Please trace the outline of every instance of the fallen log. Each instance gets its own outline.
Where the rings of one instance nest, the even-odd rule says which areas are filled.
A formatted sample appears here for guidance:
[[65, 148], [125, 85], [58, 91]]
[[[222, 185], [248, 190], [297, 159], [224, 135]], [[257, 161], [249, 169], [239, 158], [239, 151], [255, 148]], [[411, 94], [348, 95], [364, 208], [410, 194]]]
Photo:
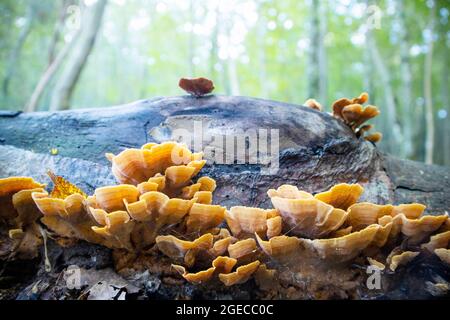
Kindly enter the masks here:
[[[340, 121], [325, 113], [301, 106], [266, 100], [242, 97], [210, 96], [199, 98], [186, 96], [137, 101], [131, 104], [103, 109], [94, 109], [32, 113], [0, 112], [0, 176], [29, 175], [42, 182], [50, 182], [45, 172], [49, 169], [70, 179], [88, 192], [99, 186], [115, 183], [110, 171], [110, 164], [104, 155], [107, 151], [116, 154], [125, 148], [138, 147], [148, 142], [158, 142], [169, 140], [177, 129], [193, 130], [194, 122], [201, 122], [205, 136], [223, 133], [233, 135], [249, 128], [279, 130], [279, 170], [276, 175], [261, 175], [261, 164], [238, 164], [214, 165], [209, 162], [201, 174], [212, 176], [218, 183], [215, 201], [223, 205], [268, 205], [267, 189], [286, 183], [293, 184], [312, 192], [322, 191], [339, 182], [359, 182], [366, 188], [364, 199], [377, 203], [390, 203], [420, 202], [427, 205], [429, 213], [448, 211], [450, 207], [450, 198], [443, 196], [450, 192], [450, 168], [399, 159], [382, 153], [371, 143], [355, 137], [354, 133]], [[211, 141], [203, 140], [203, 146], [208, 146]], [[57, 149], [57, 155], [50, 155], [53, 148]]]
[[[138, 147], [149, 142], [161, 142], [175, 138], [181, 131], [194, 133], [198, 125], [202, 127], [201, 147], [215, 147], [218, 141], [211, 142], [211, 136], [232, 137], [250, 129], [278, 130], [277, 150], [276, 157], [278, 168], [275, 174], [264, 174], [265, 164], [238, 163], [233, 157], [228, 165], [209, 161], [201, 173], [216, 179], [218, 187], [214, 194], [214, 202], [229, 207], [235, 205], [270, 207], [270, 201], [266, 193], [269, 188], [276, 188], [282, 184], [292, 184], [312, 193], [323, 191], [340, 182], [359, 183], [366, 189], [361, 200], [376, 203], [399, 203], [419, 202], [426, 205], [428, 214], [441, 214], [450, 210], [450, 169], [396, 158], [381, 152], [371, 143], [357, 138], [352, 130], [339, 120], [326, 113], [301, 106], [266, 100], [243, 97], [209, 96], [198, 98], [186, 96], [137, 101], [131, 104], [103, 109], [94, 109], [31, 113], [0, 112], [0, 177], [17, 176], [30, 176], [43, 183], [50, 183], [46, 171], [50, 170], [67, 178], [88, 193], [99, 187], [116, 183], [110, 169], [110, 164], [104, 155], [107, 151], [116, 154], [125, 148]], [[39, 298], [58, 298], [53, 280], [73, 264], [81, 268], [93, 268], [92, 263], [86, 262], [86, 256], [110, 256], [112, 252], [103, 248], [95, 249], [90, 245], [81, 242], [70, 249], [62, 249], [50, 240], [50, 259], [53, 266], [51, 273], [45, 272], [43, 267], [29, 267], [29, 278], [23, 277], [10, 291], [1, 293], [4, 297], [29, 299], [37, 280], [47, 284]], [[148, 297], [172, 298], [177, 297], [179, 279], [173, 280], [162, 271], [151, 270], [145, 274], [130, 274], [125, 271], [120, 273], [143, 290]], [[217, 289], [211, 290], [185, 285], [182, 297], [225, 298], [259, 298], [270, 297], [253, 288], [251, 282], [227, 291]], [[430, 280], [435, 274], [417, 279], [417, 268], [428, 268], [429, 264], [428, 262], [411, 266], [414, 271], [403, 273], [405, 279], [390, 281], [390, 293], [381, 293], [389, 297], [426, 297], [412, 289]], [[311, 298], [310, 292], [300, 285], [291, 290], [292, 283], [284, 279], [285, 291], [274, 298]], [[357, 291], [348, 281], [344, 286], [351, 286], [352, 290], [331, 289], [327, 297], [349, 298], [362, 298], [351, 294]], [[3, 268], [11, 271], [14, 279], [18, 279], [10, 262], [2, 262]], [[147, 290], [148, 282], [159, 283], [154, 291]], [[76, 258], [64, 258], [70, 250], [77, 252]], [[442, 277], [442, 271], [439, 267], [435, 273]], [[343, 272], [344, 277], [351, 277], [352, 273]], [[113, 292], [115, 298], [120, 297], [120, 292]]]

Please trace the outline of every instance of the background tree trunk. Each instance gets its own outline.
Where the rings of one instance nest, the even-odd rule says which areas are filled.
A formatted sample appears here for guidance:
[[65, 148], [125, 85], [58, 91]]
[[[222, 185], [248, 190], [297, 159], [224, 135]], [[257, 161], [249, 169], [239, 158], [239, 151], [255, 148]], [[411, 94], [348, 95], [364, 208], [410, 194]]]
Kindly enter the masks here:
[[324, 105], [328, 105], [328, 78], [327, 76], [328, 72], [327, 59], [327, 53], [325, 45], [325, 37], [327, 33], [327, 5], [326, 1], [319, 1], [319, 38], [318, 56], [319, 88], [319, 96], [320, 102]]
[[38, 104], [41, 97], [56, 73], [59, 69], [70, 50], [79, 37], [79, 30], [69, 42], [65, 44], [56, 57], [48, 67], [44, 73], [41, 77], [38, 83], [31, 96], [31, 97], [24, 110], [24, 112], [33, 112], [37, 110]]
[[[309, 31], [310, 29], [310, 41], [308, 55], [307, 73], [308, 85], [307, 93], [308, 97], [319, 97], [320, 86], [319, 79], [319, 63], [318, 59], [319, 55], [320, 37], [319, 6], [319, 1], [311, 1], [310, 10]], [[319, 101], [323, 104], [325, 102]]]
[[261, 89], [261, 98], [268, 98], [269, 92], [268, 84], [268, 80], [266, 76], [266, 66], [267, 62], [266, 53], [266, 46], [265, 46], [267, 30], [266, 28], [267, 24], [267, 20], [264, 15], [263, 8], [263, 2], [259, 0], [258, 5], [257, 13], [258, 11], [257, 34], [258, 60], [258, 75], [259, 85]]
[[194, 0], [190, 0], [189, 3], [189, 20], [191, 25], [191, 29], [189, 33], [188, 52], [188, 57], [189, 73], [191, 77], [195, 77], [196, 75], [196, 70], [194, 62], [196, 44], [195, 41], [195, 35], [194, 30], [193, 30], [196, 23], [195, 2]]
[[50, 108], [51, 111], [69, 109], [70, 105], [70, 100], [77, 82], [85, 65], [95, 42], [98, 31], [100, 27], [107, 0], [98, 0], [91, 8], [85, 8], [81, 29], [82, 31], [78, 40], [78, 46], [73, 52], [68, 61], [58, 82], [53, 91], [51, 99]]
[[382, 112], [381, 115], [385, 117], [386, 122], [384, 127], [385, 138], [384, 136], [383, 142], [388, 152], [392, 152], [402, 144], [400, 144], [401, 138], [401, 132], [397, 122], [396, 107], [393, 90], [391, 85], [391, 81], [387, 67], [384, 63], [378, 48], [372, 29], [369, 28], [366, 35], [367, 39], [368, 49], [371, 53], [372, 60], [375, 68], [378, 73], [380, 80], [385, 102], [385, 108]]
[[409, 51], [410, 47], [409, 42], [409, 35], [406, 21], [405, 0], [398, 0], [396, 3], [397, 18], [399, 33], [400, 64], [401, 88], [400, 90], [401, 94], [398, 100], [401, 108], [402, 118], [403, 141], [404, 148], [402, 154], [403, 157], [410, 157], [414, 154], [413, 143], [413, 134], [412, 130], [413, 118], [415, 114], [413, 111], [412, 90], [412, 75], [410, 61], [410, 55]]
[[61, 33], [63, 32], [64, 26], [66, 20], [67, 14], [67, 9], [71, 1], [72, 0], [63, 0], [61, 3], [60, 9], [57, 21], [55, 25], [54, 31], [52, 37], [49, 47], [48, 54], [48, 66], [50, 66], [56, 57], [56, 53], [58, 44], [61, 37]]
[[434, 126], [433, 111], [432, 88], [432, 73], [433, 51], [433, 36], [435, 21], [436, 9], [436, 5], [435, 3], [431, 9], [430, 16], [430, 20], [429, 24], [428, 29], [430, 36], [427, 45], [427, 51], [425, 59], [424, 74], [424, 87], [425, 109], [426, 128], [425, 145], [425, 163], [429, 164], [433, 164], [434, 140]]
[[14, 75], [21, 53], [24, 44], [28, 36], [32, 30], [33, 22], [35, 18], [36, 12], [36, 4], [35, 0], [31, 0], [33, 1], [29, 1], [26, 11], [25, 24], [23, 25], [16, 43], [11, 51], [8, 61], [7, 67], [3, 81], [2, 85], [2, 89], [3, 95], [6, 99], [9, 94], [9, 86], [12, 79]]
[[216, 69], [216, 65], [218, 62], [217, 58], [218, 56], [218, 44], [219, 24], [220, 20], [219, 13], [220, 15], [219, 8], [219, 4], [216, 4], [216, 6], [214, 9], [214, 15], [215, 23], [214, 28], [211, 34], [210, 42], [211, 44], [211, 48], [209, 56], [209, 72], [211, 79], [216, 79], [218, 78]]
[[447, 62], [443, 64], [442, 77], [441, 87], [442, 103], [443, 107], [446, 112], [446, 116], [443, 120], [444, 125], [443, 130], [443, 165], [450, 165], [450, 107], [449, 90], [450, 86], [449, 75], [449, 65], [450, 61], [448, 54], [442, 58]]

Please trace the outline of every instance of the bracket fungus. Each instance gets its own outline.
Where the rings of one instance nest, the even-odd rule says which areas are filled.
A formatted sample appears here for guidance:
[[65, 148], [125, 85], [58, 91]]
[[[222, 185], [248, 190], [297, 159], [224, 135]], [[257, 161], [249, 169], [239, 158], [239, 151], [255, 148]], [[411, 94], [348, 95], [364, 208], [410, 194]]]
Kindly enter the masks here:
[[248, 264], [238, 267], [235, 272], [229, 273], [220, 273], [219, 276], [220, 281], [226, 285], [224, 286], [230, 286], [246, 282], [258, 269], [260, 265], [260, 261], [256, 260]]
[[28, 177], [11, 177], [9, 178], [0, 179], [0, 226], [7, 231], [8, 239], [4, 241], [0, 241], [0, 258], [5, 257], [17, 257], [23, 259], [28, 259], [35, 258], [38, 254], [38, 250], [42, 242], [40, 236], [40, 232], [36, 223], [41, 216], [41, 214], [32, 198], [33, 192], [43, 192], [44, 185], [39, 183]]
[[406, 251], [399, 254], [392, 255], [388, 260], [390, 271], [395, 271], [399, 266], [403, 266], [407, 264], [417, 257], [420, 253], [421, 252]]
[[[209, 177], [200, 177], [196, 182], [192, 181], [205, 164], [201, 153], [193, 153], [184, 146], [175, 142], [165, 142], [160, 144], [150, 143], [139, 149], [127, 149], [116, 155], [108, 154], [113, 172], [120, 184], [97, 188], [92, 195], [86, 195], [83, 191], [60, 177], [50, 174], [55, 186], [52, 192], [45, 191], [44, 186], [30, 178], [14, 177], [0, 180], [0, 218], [17, 250], [26, 253], [26, 248], [34, 248], [42, 242], [39, 235], [39, 223], [53, 231], [55, 237], [76, 238], [111, 248], [116, 255], [156, 259], [143, 265], [153, 267], [155, 263], [168, 264], [187, 281], [198, 285], [211, 281], [228, 286], [244, 283], [254, 275], [256, 284], [268, 291], [276, 276], [285, 277], [283, 266], [290, 264], [289, 270], [297, 270], [302, 277], [312, 275], [325, 280], [333, 272], [342, 276], [342, 267], [361, 260], [380, 267], [386, 265], [394, 272], [398, 272], [422, 252], [436, 255], [445, 263], [449, 263], [450, 223], [447, 215], [424, 216], [425, 206], [416, 203], [395, 205], [358, 202], [364, 190], [360, 185], [343, 183], [314, 195], [287, 184], [267, 191], [273, 207], [268, 209], [240, 206], [226, 207], [214, 204], [212, 195], [217, 183]], [[333, 105], [336, 116], [355, 128], [368, 119], [366, 108], [359, 106], [367, 101], [367, 94], [351, 100], [342, 99]], [[367, 132], [367, 125], [358, 129]], [[33, 257], [25, 253], [23, 257]]]
[[293, 255], [297, 255], [299, 251], [300, 247], [300, 239], [296, 237], [291, 237], [283, 235], [274, 237], [266, 241], [262, 240], [256, 233], [256, 238], [260, 247], [261, 247], [262, 251], [270, 257], [276, 259], [289, 259]]
[[[197, 284], [201, 284], [211, 280], [214, 275], [218, 274], [221, 281], [225, 274], [229, 274], [233, 268], [236, 264], [237, 260], [229, 257], [223, 256], [219, 256], [212, 261], [212, 267], [195, 273], [191, 273], [187, 272], [184, 266], [176, 265], [172, 265], [173, 268], [180, 273], [182, 277], [191, 283]], [[251, 268], [243, 269], [244, 272], [240, 271], [240, 273], [238, 277], [233, 273], [231, 277], [232, 279], [240, 278], [235, 281], [243, 280], [243, 276], [249, 276], [242, 282], [245, 282], [251, 274], [249, 272]]]
[[158, 174], [168, 173], [169, 180], [179, 186], [183, 180], [189, 180], [199, 172], [205, 163], [201, 153], [193, 153], [184, 145], [174, 142], [166, 142], [161, 144], [150, 143], [143, 146], [139, 149], [126, 149], [117, 155], [107, 153], [106, 156], [112, 164], [112, 171], [117, 180], [123, 184], [127, 183], [135, 185], [147, 181]]
[[279, 235], [281, 233], [282, 223], [281, 217], [280, 217], [277, 209], [264, 209], [239, 206], [230, 207], [230, 210], [226, 212], [226, 222], [234, 236], [239, 238], [252, 236], [256, 233], [263, 237], [271, 238], [271, 237]]
[[314, 197], [319, 200], [333, 206], [335, 208], [346, 210], [352, 205], [356, 203], [362, 194], [364, 190], [359, 184], [349, 184], [344, 183], [333, 186], [329, 191], [316, 194]]
[[[369, 97], [368, 93], [363, 92], [357, 97], [352, 99], [344, 98], [339, 99], [334, 102], [331, 107], [333, 116], [342, 121], [349, 126], [358, 138], [362, 137], [366, 140], [374, 143], [378, 142], [382, 139], [382, 135], [380, 132], [376, 132], [369, 134], [365, 134], [373, 128], [374, 125], [364, 124], [369, 120], [379, 115], [380, 113], [379, 109], [375, 106], [372, 105], [362, 106], [368, 101]], [[322, 111], [323, 107], [319, 102], [314, 99], [307, 99], [303, 105], [305, 106], [318, 111]]]
[[41, 222], [49, 228], [49, 229], [63, 237], [80, 239], [95, 243], [101, 243], [101, 238], [92, 229], [92, 227], [97, 225], [94, 218], [88, 213], [84, 205], [84, 197], [79, 194], [69, 195], [64, 199], [50, 197], [52, 196], [45, 191], [40, 192], [33, 192], [32, 197], [38, 208], [42, 214]]
[[380, 141], [382, 137], [381, 133], [378, 132], [364, 136], [366, 132], [370, 130], [373, 126], [369, 125], [362, 125], [367, 121], [379, 115], [380, 113], [379, 109], [375, 106], [369, 105], [363, 108], [363, 104], [367, 102], [369, 98], [368, 94], [364, 92], [358, 97], [352, 99], [342, 98], [336, 101], [332, 105], [333, 116], [343, 121], [356, 133], [356, 135], [374, 143]]
[[238, 260], [239, 261], [246, 261], [249, 259], [251, 259], [256, 255], [257, 251], [256, 241], [252, 238], [248, 238], [248, 239], [238, 241], [228, 246], [228, 250], [229, 256]]
[[274, 207], [278, 209], [285, 225], [284, 229], [291, 234], [302, 236], [309, 238], [314, 238], [323, 237], [339, 228], [345, 221], [347, 214], [344, 210], [334, 207], [314, 197], [310, 194], [305, 192], [299, 191], [295, 186], [283, 185], [276, 190], [270, 189], [268, 193]]
[[195, 263], [195, 257], [199, 252], [206, 251], [212, 248], [213, 244], [213, 235], [210, 233], [201, 236], [193, 241], [181, 240], [172, 235], [160, 236], [156, 237], [156, 243], [159, 250], [167, 256], [173, 259], [179, 259], [183, 260], [186, 265], [191, 266]]
[[450, 266], [450, 230], [446, 231], [448, 227], [448, 219], [443, 228], [444, 231], [435, 235], [430, 237], [430, 241], [422, 245], [422, 249], [425, 249], [430, 252], [434, 253], [445, 263]]
[[450, 249], [443, 248], [439, 248], [434, 250], [435, 254], [445, 263], [450, 266]]
[[[19, 216], [19, 212], [21, 205], [27, 205], [27, 200], [22, 197], [28, 198], [23, 192], [29, 190], [37, 189], [41, 190], [45, 186], [39, 183], [28, 177], [11, 177], [9, 178], [0, 179], [0, 221], [3, 221], [5, 223], [10, 223]], [[25, 216], [23, 212], [21, 216]]]

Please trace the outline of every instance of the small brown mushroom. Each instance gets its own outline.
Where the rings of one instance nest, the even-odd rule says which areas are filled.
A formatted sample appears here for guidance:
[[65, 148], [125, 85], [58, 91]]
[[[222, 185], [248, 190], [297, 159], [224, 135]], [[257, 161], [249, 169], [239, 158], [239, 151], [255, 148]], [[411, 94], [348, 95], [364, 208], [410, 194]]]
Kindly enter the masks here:
[[[355, 133], [357, 137], [361, 137], [374, 126], [371, 125], [363, 125], [366, 121], [379, 115], [380, 113], [379, 109], [375, 106], [370, 105], [363, 107], [362, 105], [367, 102], [369, 97], [367, 93], [364, 92], [358, 97], [351, 99], [343, 98], [334, 102], [332, 106], [333, 116], [341, 120], [351, 128]], [[365, 139], [374, 143], [379, 142], [382, 137], [381, 133], [377, 132], [372, 134], [366, 135]]]
[[373, 133], [364, 137], [364, 139], [370, 142], [375, 143], [380, 142], [382, 138], [382, 134], [380, 132], [377, 132]]
[[315, 110], [322, 111], [323, 107], [322, 106], [319, 102], [314, 99], [309, 99], [305, 101], [303, 105]]
[[201, 77], [199, 78], [194, 78], [190, 79], [186, 78], [181, 78], [179, 81], [179, 86], [188, 93], [196, 97], [200, 97], [207, 94], [211, 93], [214, 89], [214, 85], [212, 81], [208, 79]]

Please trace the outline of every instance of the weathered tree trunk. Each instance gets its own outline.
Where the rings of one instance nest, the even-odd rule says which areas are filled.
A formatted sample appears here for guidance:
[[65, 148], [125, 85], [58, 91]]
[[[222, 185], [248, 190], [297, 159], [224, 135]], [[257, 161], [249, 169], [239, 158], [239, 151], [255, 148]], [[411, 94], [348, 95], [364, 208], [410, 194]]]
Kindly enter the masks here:
[[82, 24], [82, 31], [78, 40], [78, 45], [70, 57], [57, 84], [54, 89], [51, 97], [50, 110], [62, 110], [70, 108], [70, 100], [76, 84], [87, 61], [89, 55], [94, 45], [101, 23], [107, 0], [99, 0], [90, 8], [86, 8]]
[[425, 162], [429, 164], [433, 164], [434, 142], [434, 129], [433, 109], [432, 86], [432, 73], [433, 51], [433, 40], [435, 28], [435, 22], [436, 8], [437, 4], [434, 4], [431, 10], [430, 16], [430, 20], [428, 28], [430, 35], [427, 44], [427, 52], [425, 57], [424, 76], [424, 87], [425, 109], [426, 128], [425, 147]]

